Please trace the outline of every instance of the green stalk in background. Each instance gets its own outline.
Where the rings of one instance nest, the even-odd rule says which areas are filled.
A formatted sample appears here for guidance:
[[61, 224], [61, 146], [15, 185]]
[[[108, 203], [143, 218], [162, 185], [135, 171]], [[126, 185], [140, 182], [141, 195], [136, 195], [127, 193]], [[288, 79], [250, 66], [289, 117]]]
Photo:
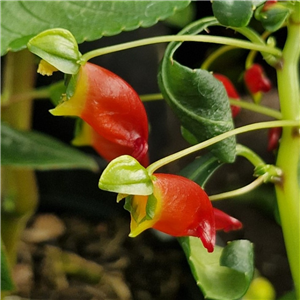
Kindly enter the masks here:
[[[299, 127], [289, 127], [283, 128], [283, 132], [281, 140], [276, 164], [283, 172], [283, 179], [282, 183], [276, 185], [276, 192], [282, 226], [288, 257], [296, 291], [297, 299], [300, 299], [300, 262], [299, 258], [300, 254], [300, 211], [299, 207], [300, 195], [299, 179], [300, 129]], [[278, 87], [282, 116], [282, 120], [293, 120], [298, 121], [300, 126], [300, 102], [299, 79], [300, 32], [300, 2], [295, 2], [295, 9], [289, 20], [287, 28], [288, 32], [286, 43], [283, 52], [282, 67], [277, 70]]]
[[[1, 171], [2, 195], [2, 208], [1, 229], [2, 240], [7, 252], [10, 264], [13, 266], [16, 260], [17, 248], [19, 240], [28, 220], [32, 215], [36, 209], [38, 198], [38, 193], [35, 175], [33, 170], [23, 169], [8, 167], [3, 167]], [[2, 121], [6, 122], [16, 129], [23, 130], [30, 130], [32, 117], [32, 99], [29, 98], [19, 102], [10, 103], [11, 95], [24, 93], [24, 95], [33, 89], [35, 81], [35, 71], [34, 57], [29, 51], [25, 50], [15, 53], [9, 52], [6, 57], [3, 81], [3, 93], [2, 102], [6, 105], [2, 108], [1, 117]]]

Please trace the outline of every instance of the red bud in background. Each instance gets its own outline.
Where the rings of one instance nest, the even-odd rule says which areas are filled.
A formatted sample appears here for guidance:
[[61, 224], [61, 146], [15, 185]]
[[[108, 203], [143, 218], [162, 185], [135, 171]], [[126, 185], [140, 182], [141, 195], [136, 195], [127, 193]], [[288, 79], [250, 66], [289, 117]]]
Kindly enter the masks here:
[[270, 128], [268, 132], [268, 145], [267, 149], [268, 151], [272, 151], [277, 149], [279, 144], [279, 140], [282, 132], [282, 128], [280, 127], [276, 127], [274, 128]]
[[78, 74], [71, 79], [67, 91], [69, 98], [50, 111], [53, 115], [62, 116], [78, 116], [91, 126], [94, 132], [92, 136], [93, 141], [92, 144], [101, 155], [108, 160], [111, 160], [122, 154], [127, 154], [132, 156], [145, 165], [149, 164], [148, 163], [147, 153], [148, 149], [148, 122], [145, 109], [138, 95], [130, 85], [117, 75], [99, 66], [87, 62], [80, 70]]
[[250, 93], [255, 94], [259, 92], [263, 92], [265, 93], [270, 91], [272, 86], [271, 82], [266, 76], [262, 67], [258, 64], [253, 64], [250, 68], [245, 71], [244, 78], [245, 83]]
[[[215, 78], [222, 82], [226, 90], [228, 97], [236, 100], [240, 100], [240, 97], [237, 92], [232, 82], [226, 76], [216, 73], [214, 74], [213, 74]], [[231, 105], [232, 117], [234, 117], [239, 113], [241, 108], [238, 106]]]

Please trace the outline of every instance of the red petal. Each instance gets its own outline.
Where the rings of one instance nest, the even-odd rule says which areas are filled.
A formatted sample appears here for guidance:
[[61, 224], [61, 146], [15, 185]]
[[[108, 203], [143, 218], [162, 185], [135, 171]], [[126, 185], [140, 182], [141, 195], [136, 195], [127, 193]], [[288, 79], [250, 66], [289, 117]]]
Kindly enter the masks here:
[[216, 230], [222, 230], [226, 232], [233, 230], [237, 230], [242, 228], [242, 223], [238, 220], [230, 216], [222, 211], [218, 209], [214, 208], [213, 211], [214, 209], [215, 222]]

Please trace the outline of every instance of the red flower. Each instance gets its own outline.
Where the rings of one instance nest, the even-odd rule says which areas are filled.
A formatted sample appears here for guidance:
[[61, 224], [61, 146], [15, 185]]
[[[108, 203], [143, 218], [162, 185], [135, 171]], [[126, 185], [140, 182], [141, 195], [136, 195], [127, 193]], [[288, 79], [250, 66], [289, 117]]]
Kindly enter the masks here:
[[[228, 97], [236, 100], [240, 100], [240, 97], [237, 92], [234, 86], [230, 80], [225, 76], [221, 74], [216, 73], [214, 74], [213, 74], [215, 78], [222, 82], [226, 90]], [[238, 106], [231, 105], [232, 117], [234, 117], [239, 113], [241, 108]]]
[[147, 152], [148, 150], [148, 122], [146, 112], [142, 102], [137, 94], [129, 84], [115, 74], [99, 66], [87, 62], [80, 70], [76, 76], [72, 78], [67, 89], [67, 94], [71, 95], [55, 108], [51, 110], [51, 114], [59, 116], [78, 116], [91, 126], [93, 130], [90, 136], [92, 143], [91, 143], [100, 154], [109, 161], [122, 154], [127, 154], [133, 156], [144, 165], [148, 164]]
[[205, 248], [211, 253], [214, 249], [216, 234], [216, 229], [221, 229], [227, 231], [241, 228], [242, 224], [237, 220], [229, 216], [223, 212], [213, 208], [208, 196], [198, 184], [182, 176], [167, 174], [153, 174], [153, 194], [149, 196], [136, 195], [126, 199], [130, 199], [130, 205], [126, 204], [126, 208], [131, 212], [131, 231], [130, 236], [135, 237], [146, 229], [153, 228], [176, 237], [185, 236], [194, 236], [200, 238]]

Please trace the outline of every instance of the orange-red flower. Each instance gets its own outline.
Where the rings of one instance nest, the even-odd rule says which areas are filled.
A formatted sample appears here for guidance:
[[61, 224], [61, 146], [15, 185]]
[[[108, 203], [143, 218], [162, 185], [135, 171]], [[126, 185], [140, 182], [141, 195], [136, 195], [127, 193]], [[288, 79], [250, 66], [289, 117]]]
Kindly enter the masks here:
[[117, 75], [99, 66], [89, 63], [87, 63], [81, 67], [79, 72], [76, 76], [72, 78], [67, 89], [66, 99], [55, 108], [51, 110], [51, 114], [59, 116], [77, 116], [84, 120], [93, 130], [87, 129], [92, 140], [90, 143], [104, 158], [110, 161], [120, 155], [125, 154], [131, 155], [144, 165], [148, 164], [147, 152], [148, 150], [148, 122], [145, 109], [138, 95], [130, 85]]
[[167, 174], [153, 174], [152, 178], [153, 188], [153, 194], [149, 196], [134, 195], [127, 198], [125, 208], [129, 210], [131, 214], [131, 231], [130, 236], [134, 237], [147, 229], [152, 228], [176, 237], [189, 236], [194, 236], [200, 238], [205, 248], [211, 253], [214, 249], [216, 234], [216, 229], [221, 229], [227, 231], [241, 228], [242, 224], [237, 220], [229, 216], [223, 212], [213, 208], [208, 196], [200, 186], [194, 182], [182, 176]]

